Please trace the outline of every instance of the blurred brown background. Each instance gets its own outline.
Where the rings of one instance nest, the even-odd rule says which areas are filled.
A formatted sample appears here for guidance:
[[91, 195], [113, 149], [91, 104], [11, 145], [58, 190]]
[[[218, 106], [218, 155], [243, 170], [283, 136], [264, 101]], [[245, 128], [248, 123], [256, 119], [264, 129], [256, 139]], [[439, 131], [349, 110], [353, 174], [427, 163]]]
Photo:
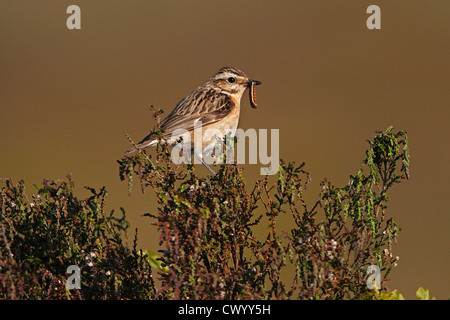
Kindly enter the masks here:
[[[305, 161], [313, 179], [308, 195], [312, 199], [318, 195], [320, 181], [327, 176], [335, 185], [346, 185], [349, 175], [357, 171], [367, 145], [364, 139], [371, 139], [376, 131], [391, 125], [408, 131], [412, 163], [410, 180], [394, 187], [387, 214], [394, 217], [402, 228], [394, 254], [400, 256], [399, 265], [391, 274], [387, 288], [398, 289], [408, 298], [415, 298], [415, 291], [420, 285], [429, 289], [439, 299], [449, 298], [449, 186], [449, 112], [450, 2], [438, 0], [424, 1], [272, 1], [86, 1], [2, 1], [0, 6], [0, 176], [26, 180], [28, 193], [33, 194], [43, 178], [64, 179], [68, 172], [74, 176], [77, 194], [81, 197], [88, 195], [83, 185], [99, 188], [105, 184], [109, 192], [109, 208], [117, 211], [123, 206], [131, 223], [130, 242], [137, 226], [141, 248], [157, 249], [157, 234], [142, 213], [155, 209], [155, 203], [150, 194], [142, 195], [137, 186], [129, 197], [126, 183], [119, 182], [117, 161], [130, 146], [124, 133], [139, 141], [153, 124], [148, 107], [153, 104], [169, 112], [178, 101], [224, 65], [238, 66], [251, 77], [264, 82], [257, 90], [259, 110], [250, 109], [246, 94], [243, 100], [240, 128], [280, 128], [280, 156], [287, 160]], [[372, 4], [380, 5], [382, 30], [366, 29], [366, 8]], [[71, 3], [81, 7], [81, 30], [68, 30], [66, 9]], [[260, 165], [243, 167], [250, 181], [258, 178]]]

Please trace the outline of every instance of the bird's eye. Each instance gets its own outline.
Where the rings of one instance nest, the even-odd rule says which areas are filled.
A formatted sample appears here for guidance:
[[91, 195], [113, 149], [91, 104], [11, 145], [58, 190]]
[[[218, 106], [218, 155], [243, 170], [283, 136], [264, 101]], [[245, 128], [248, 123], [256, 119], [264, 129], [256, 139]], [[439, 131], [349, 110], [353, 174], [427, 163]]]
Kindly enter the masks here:
[[230, 83], [234, 83], [235, 82], [235, 78], [234, 77], [230, 77], [226, 80]]

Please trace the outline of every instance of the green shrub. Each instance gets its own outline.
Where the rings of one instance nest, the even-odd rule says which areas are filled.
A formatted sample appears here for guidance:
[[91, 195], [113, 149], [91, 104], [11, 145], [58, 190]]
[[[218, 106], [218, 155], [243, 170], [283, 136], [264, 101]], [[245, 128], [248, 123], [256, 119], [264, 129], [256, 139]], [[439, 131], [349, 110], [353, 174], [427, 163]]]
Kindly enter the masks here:
[[[305, 203], [303, 195], [310, 181], [309, 175], [304, 169], [304, 164], [287, 163], [281, 161], [277, 179], [273, 181], [267, 177], [248, 188], [237, 165], [222, 165], [216, 176], [196, 177], [193, 165], [178, 167], [171, 162], [169, 149], [159, 144], [154, 161], [144, 153], [119, 160], [121, 180], [128, 179], [130, 187], [135, 175], [139, 179], [142, 190], [152, 189], [158, 200], [157, 212], [148, 214], [160, 233], [160, 243], [163, 247], [161, 261], [168, 271], [160, 273], [162, 282], [157, 298], [170, 299], [344, 299], [363, 298], [369, 291], [366, 284], [366, 270], [369, 265], [378, 265], [383, 273], [382, 284], [386, 279], [397, 259], [391, 254], [399, 229], [394, 220], [385, 216], [388, 189], [408, 176], [409, 157], [406, 132], [393, 133], [391, 127], [383, 132], [378, 132], [374, 140], [370, 142], [366, 157], [357, 173], [351, 176], [347, 186], [336, 187], [326, 180], [322, 182], [322, 191], [317, 201], [310, 206]], [[293, 229], [280, 231], [277, 227], [277, 218], [282, 214], [290, 214], [294, 222]], [[267, 235], [260, 240], [255, 234], [255, 228], [263, 223], [267, 224]], [[295, 270], [289, 282], [282, 280], [281, 273], [290, 264]], [[321, 212], [325, 217], [321, 220], [317, 219]]]
[[[120, 178], [128, 181], [130, 190], [137, 177], [143, 192], [150, 188], [157, 196], [157, 208], [146, 214], [160, 234], [160, 254], [137, 250], [137, 235], [130, 250], [124, 240], [128, 226], [123, 209], [120, 219], [104, 211], [106, 192], [104, 188], [99, 191], [89, 188], [93, 195], [83, 201], [75, 197], [71, 177], [67, 182], [46, 180], [31, 200], [26, 196], [24, 183], [4, 179], [1, 190], [0, 245], [0, 298], [13, 299], [363, 299], [373, 294], [366, 285], [368, 265], [377, 265], [382, 272], [380, 293], [397, 259], [392, 253], [399, 229], [394, 220], [386, 215], [389, 188], [408, 177], [409, 157], [406, 132], [393, 133], [391, 126], [371, 140], [360, 170], [350, 176], [348, 185], [338, 187], [325, 180], [321, 183], [322, 189], [316, 202], [307, 205], [303, 196], [311, 180], [304, 165], [281, 161], [277, 177], [265, 177], [251, 186], [247, 185], [238, 166], [233, 164], [223, 164], [215, 176], [200, 177], [195, 174], [194, 165], [175, 166], [170, 159], [170, 151], [163, 145], [158, 145], [154, 159], [142, 152], [119, 160]], [[78, 265], [81, 270], [81, 289], [66, 289], [68, 265]], [[281, 231], [278, 225], [280, 215], [289, 215], [292, 220], [292, 228]], [[152, 270], [160, 278], [156, 284], [152, 277]]]
[[[398, 290], [388, 291], [384, 293], [382, 293], [375, 287], [373, 291], [368, 293], [366, 297], [364, 297], [365, 299], [372, 300], [405, 300], [404, 296], [400, 293], [399, 294]], [[434, 297], [430, 298], [430, 294], [428, 289], [425, 289], [421, 287], [419, 287], [416, 292], [416, 297], [420, 300], [437, 300]]]
[[[69, 177], [69, 182], [44, 180], [43, 185], [31, 199], [27, 197], [23, 180], [14, 185], [10, 179], [3, 179], [4, 185], [1, 189], [0, 248], [0, 298], [17, 299], [87, 299], [152, 298], [154, 285], [149, 264], [136, 250], [136, 242], [131, 250], [123, 244], [123, 238], [128, 227], [125, 217], [117, 218], [113, 216], [113, 212], [106, 214], [104, 210], [106, 194], [104, 187], [99, 191], [89, 188], [93, 195], [84, 200], [77, 199], [73, 193], [73, 180]], [[66, 272], [69, 265], [77, 265], [81, 270], [81, 290], [68, 290], [65, 284], [69, 276]]]

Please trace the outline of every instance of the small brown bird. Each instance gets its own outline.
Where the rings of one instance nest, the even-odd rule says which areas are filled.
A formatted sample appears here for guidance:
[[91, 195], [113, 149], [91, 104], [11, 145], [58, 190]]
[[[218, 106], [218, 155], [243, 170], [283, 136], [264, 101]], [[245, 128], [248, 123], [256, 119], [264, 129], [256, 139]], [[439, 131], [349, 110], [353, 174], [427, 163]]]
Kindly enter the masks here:
[[[197, 124], [201, 122], [202, 136], [202, 151], [193, 154], [214, 174], [216, 173], [204, 162], [203, 157], [214, 149], [214, 142], [222, 141], [227, 134], [234, 136], [238, 125], [240, 112], [240, 103], [242, 95], [246, 89], [250, 89], [250, 98], [251, 106], [256, 108], [254, 86], [262, 83], [256, 80], [252, 80], [243, 72], [237, 68], [233, 67], [223, 67], [217, 73], [196, 89], [184, 98], [180, 100], [172, 112], [160, 123], [160, 127], [163, 131], [162, 140], [172, 146], [182, 137], [185, 142], [185, 138], [192, 142], [192, 149], [194, 140], [193, 136], [194, 130], [198, 128]], [[125, 152], [126, 156], [138, 149], [142, 149], [151, 146], [155, 146], [158, 142], [155, 132], [151, 132], [145, 137], [134, 147]]]

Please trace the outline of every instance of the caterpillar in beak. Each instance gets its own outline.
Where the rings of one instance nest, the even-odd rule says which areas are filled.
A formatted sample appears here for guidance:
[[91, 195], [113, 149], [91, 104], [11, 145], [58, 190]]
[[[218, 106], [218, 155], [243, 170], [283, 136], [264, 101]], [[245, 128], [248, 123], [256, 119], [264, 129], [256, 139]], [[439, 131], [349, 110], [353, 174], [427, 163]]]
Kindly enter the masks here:
[[256, 101], [256, 97], [255, 82], [252, 81], [250, 85], [249, 92], [250, 103], [251, 107], [255, 109], [259, 107], [257, 106]]

